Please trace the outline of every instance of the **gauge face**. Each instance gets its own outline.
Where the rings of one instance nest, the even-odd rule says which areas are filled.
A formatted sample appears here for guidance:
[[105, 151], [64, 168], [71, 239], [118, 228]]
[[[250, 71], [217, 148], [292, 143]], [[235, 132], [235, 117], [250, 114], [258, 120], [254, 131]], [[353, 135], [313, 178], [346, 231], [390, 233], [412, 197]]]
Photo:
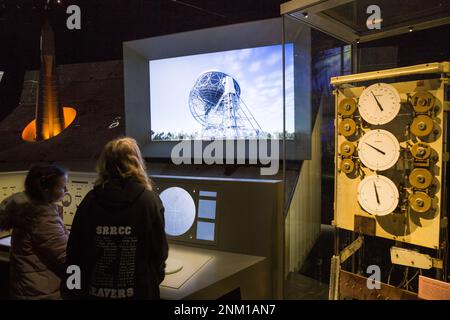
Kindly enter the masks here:
[[394, 119], [400, 111], [401, 101], [398, 91], [391, 85], [383, 83], [377, 83], [365, 88], [359, 99], [358, 105], [360, 114], [363, 119], [369, 123], [375, 125], [380, 125], [388, 123]]
[[364, 211], [377, 216], [384, 216], [393, 212], [398, 205], [399, 197], [399, 193], [395, 184], [389, 179], [380, 175], [371, 175], [373, 176], [368, 176], [361, 181], [358, 187], [358, 201]]
[[398, 141], [393, 134], [385, 130], [378, 129], [376, 130], [372, 130], [362, 136], [358, 145], [358, 152], [361, 162], [367, 167], [373, 170], [380, 171], [386, 170], [392, 167], [398, 161], [400, 153], [400, 146]]

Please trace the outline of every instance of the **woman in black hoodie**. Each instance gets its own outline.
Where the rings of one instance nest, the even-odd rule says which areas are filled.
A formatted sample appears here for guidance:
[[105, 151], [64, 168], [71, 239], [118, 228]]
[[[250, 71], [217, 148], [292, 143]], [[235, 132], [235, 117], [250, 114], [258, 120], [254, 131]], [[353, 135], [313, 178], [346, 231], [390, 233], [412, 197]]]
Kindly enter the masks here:
[[135, 140], [130, 138], [122, 138], [111, 141], [104, 147], [97, 164], [98, 177], [94, 189], [86, 195], [79, 207], [74, 218], [67, 247], [67, 266], [76, 265], [81, 273], [81, 286], [77, 285], [77, 280], [69, 275], [62, 287], [65, 298], [113, 299], [159, 299], [159, 285], [164, 279], [165, 262], [168, 255], [168, 244], [164, 229], [164, 208], [158, 195], [152, 189], [140, 151]]

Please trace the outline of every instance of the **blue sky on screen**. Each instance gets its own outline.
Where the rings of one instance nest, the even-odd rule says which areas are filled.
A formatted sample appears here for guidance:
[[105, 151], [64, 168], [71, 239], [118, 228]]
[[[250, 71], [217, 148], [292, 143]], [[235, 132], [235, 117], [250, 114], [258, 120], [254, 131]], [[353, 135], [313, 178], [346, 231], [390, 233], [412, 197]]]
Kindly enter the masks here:
[[[203, 128], [192, 116], [189, 109], [189, 94], [198, 77], [204, 72], [210, 70], [217, 70], [229, 74], [239, 83], [241, 90], [241, 98], [253, 114], [256, 120], [265, 132], [282, 132], [283, 117], [282, 58], [282, 45], [260, 47], [195, 55], [150, 61], [151, 129], [156, 132], [199, 132]], [[294, 103], [293, 44], [286, 44], [286, 51], [286, 128], [288, 132], [294, 132]]]

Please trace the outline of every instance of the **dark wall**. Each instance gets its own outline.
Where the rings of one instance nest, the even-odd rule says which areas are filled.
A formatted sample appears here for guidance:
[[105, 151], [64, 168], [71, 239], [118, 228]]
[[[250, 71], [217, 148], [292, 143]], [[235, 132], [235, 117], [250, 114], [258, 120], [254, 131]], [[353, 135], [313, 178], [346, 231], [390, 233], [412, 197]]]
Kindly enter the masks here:
[[[54, 0], [46, 10], [47, 0], [2, 0], [0, 4], [0, 69], [6, 72], [0, 84], [0, 122], [18, 105], [25, 71], [39, 69], [40, 61], [40, 29], [45, 18], [49, 20], [55, 32], [56, 52], [56, 60], [59, 65], [122, 59], [122, 42], [131, 40], [249, 21], [280, 17], [280, 5], [284, 0], [258, 0], [257, 6], [254, 0], [232, 0], [222, 1], [200, 0], [177, 1], [169, 0], [79, 0], [63, 1], [59, 5]], [[68, 5], [78, 5], [81, 10], [81, 30], [68, 30], [66, 26], [68, 16], [66, 12]]]
[[405, 34], [397, 36], [365, 43], [359, 44], [357, 52], [359, 72], [373, 71], [383, 69], [386, 67], [400, 67], [432, 62], [450, 61], [450, 24], [434, 28]]

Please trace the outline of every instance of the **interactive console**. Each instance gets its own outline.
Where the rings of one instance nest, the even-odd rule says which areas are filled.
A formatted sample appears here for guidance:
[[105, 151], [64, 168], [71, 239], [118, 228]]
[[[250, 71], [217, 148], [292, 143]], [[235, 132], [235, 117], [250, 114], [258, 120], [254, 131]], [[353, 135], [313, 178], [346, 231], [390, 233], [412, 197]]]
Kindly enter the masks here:
[[[165, 279], [161, 286], [161, 294], [164, 299], [216, 299], [233, 292], [239, 292], [242, 298], [253, 299], [280, 298], [282, 290], [282, 249], [282, 231], [273, 227], [282, 217], [282, 203], [281, 182], [276, 180], [230, 179], [169, 176], [150, 176], [156, 185], [155, 191], [159, 193], [165, 208], [166, 232], [170, 245]], [[78, 206], [86, 194], [93, 188], [96, 177], [94, 173], [70, 172], [68, 183], [68, 191], [61, 204], [64, 208], [64, 221], [69, 230]], [[16, 192], [22, 191], [26, 172], [0, 173], [1, 188], [0, 201]], [[3, 233], [0, 242], [0, 253], [2, 260], [8, 261], [10, 241], [9, 234]]]

